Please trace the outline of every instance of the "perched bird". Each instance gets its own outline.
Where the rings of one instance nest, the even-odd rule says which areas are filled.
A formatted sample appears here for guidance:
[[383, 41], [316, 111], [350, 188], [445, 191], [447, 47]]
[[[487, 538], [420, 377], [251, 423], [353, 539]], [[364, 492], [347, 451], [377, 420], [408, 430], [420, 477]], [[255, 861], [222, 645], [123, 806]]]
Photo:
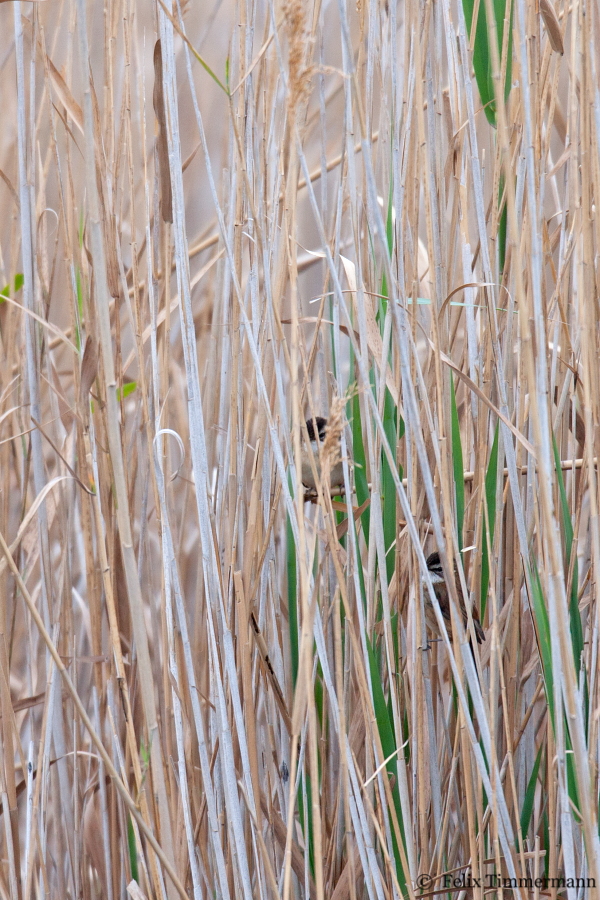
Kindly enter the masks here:
[[[430, 554], [426, 561], [427, 566], [446, 626], [450, 640], [452, 641], [450, 606], [450, 599], [439, 554], [437, 551]], [[427, 591], [425, 591], [424, 600], [427, 624], [434, 633], [439, 634], [439, 630], [434, 610]], [[454, 565], [455, 585], [464, 626], [466, 629], [468, 620], [463, 593], [456, 564]], [[477, 609], [473, 605], [472, 614], [475, 633], [478, 643], [485, 641], [485, 634], [481, 624]]]
[[[342, 486], [344, 482], [342, 462], [340, 458], [338, 437], [331, 434], [328, 428], [328, 419], [319, 416], [306, 420], [306, 429], [312, 452], [317, 475], [321, 478], [321, 456], [326, 457], [325, 461], [331, 465], [329, 481], [332, 488]], [[303, 484], [311, 491], [316, 491], [316, 484], [311, 465], [310, 452], [304, 439], [301, 450], [301, 475]], [[336, 438], [329, 447], [328, 436]]]

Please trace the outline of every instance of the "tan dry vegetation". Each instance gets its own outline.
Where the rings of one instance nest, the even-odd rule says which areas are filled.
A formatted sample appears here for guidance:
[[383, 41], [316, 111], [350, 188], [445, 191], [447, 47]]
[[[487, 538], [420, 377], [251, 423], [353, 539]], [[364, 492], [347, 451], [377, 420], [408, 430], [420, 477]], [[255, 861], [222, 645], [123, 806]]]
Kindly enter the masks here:
[[[442, 877], [484, 879], [486, 896], [565, 897], [565, 886], [535, 878], [592, 879], [598, 887], [572, 888], [569, 900], [599, 896], [598, 577], [600, 562], [597, 467], [600, 411], [598, 226], [600, 97], [598, 4], [514, 1], [512, 42], [491, 43], [498, 122], [492, 128], [480, 103], [463, 7], [453, 2], [221, 2], [177, 5], [54, 0], [0, 5], [4, 40], [0, 69], [4, 117], [0, 138], [0, 286], [9, 286], [0, 305], [0, 779], [2, 804], [1, 897], [308, 898], [390, 900], [448, 888]], [[457, 558], [466, 596], [480, 607], [487, 640], [473, 651], [453, 606], [452, 635], [427, 645], [422, 586], [425, 556], [437, 547], [448, 573]], [[344, 467], [346, 496], [332, 500], [325, 475], [315, 503], [305, 504], [298, 475], [303, 419], [332, 412]], [[496, 891], [490, 874], [522, 880], [519, 888]], [[330, 437], [321, 457], [325, 474], [339, 457]], [[505, 100], [502, 87], [510, 55], [512, 87]]]

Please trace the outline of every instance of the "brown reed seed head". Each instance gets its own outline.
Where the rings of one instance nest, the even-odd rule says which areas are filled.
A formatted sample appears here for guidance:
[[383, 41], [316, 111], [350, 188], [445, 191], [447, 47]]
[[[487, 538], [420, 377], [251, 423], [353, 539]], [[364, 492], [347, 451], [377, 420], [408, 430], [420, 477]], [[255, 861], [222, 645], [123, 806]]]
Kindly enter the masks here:
[[306, 65], [309, 51], [309, 33], [306, 18], [306, 4], [301, 0], [287, 0], [283, 5], [285, 24], [289, 45], [289, 105], [292, 110], [303, 100], [310, 90], [310, 83], [312, 75], [312, 66]]
[[322, 467], [324, 475], [327, 478], [341, 458], [341, 446], [340, 442], [341, 436], [345, 422], [344, 412], [345, 398], [334, 398], [330, 409], [322, 452], [322, 458], [323, 462]]

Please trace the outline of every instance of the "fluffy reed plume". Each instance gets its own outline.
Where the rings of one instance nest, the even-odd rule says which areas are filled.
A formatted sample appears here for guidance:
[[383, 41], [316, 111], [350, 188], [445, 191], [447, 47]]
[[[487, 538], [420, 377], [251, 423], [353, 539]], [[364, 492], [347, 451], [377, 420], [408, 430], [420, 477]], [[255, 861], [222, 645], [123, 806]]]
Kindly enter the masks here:
[[301, 0], [285, 0], [282, 7], [283, 17], [288, 40], [289, 52], [288, 66], [289, 76], [289, 106], [293, 111], [307, 96], [311, 86], [312, 68], [307, 61], [309, 50], [309, 30], [307, 20], [308, 5]]
[[339, 461], [341, 457], [341, 446], [340, 441], [345, 422], [345, 417], [344, 412], [345, 402], [344, 398], [336, 397], [332, 400], [329, 415], [327, 421], [327, 429], [322, 449], [322, 467], [324, 478], [329, 479], [331, 472]]

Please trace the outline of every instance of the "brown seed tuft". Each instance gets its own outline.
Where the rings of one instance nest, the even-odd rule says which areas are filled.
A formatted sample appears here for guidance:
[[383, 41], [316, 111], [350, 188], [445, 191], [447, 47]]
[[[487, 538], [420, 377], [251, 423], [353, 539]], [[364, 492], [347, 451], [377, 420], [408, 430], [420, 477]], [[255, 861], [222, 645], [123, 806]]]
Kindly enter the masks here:
[[309, 91], [312, 72], [312, 67], [307, 65], [307, 61], [309, 42], [309, 36], [306, 18], [306, 7], [303, 0], [285, 0], [283, 7], [285, 22], [289, 45], [289, 105], [292, 110], [301, 102]]
[[340, 446], [340, 440], [342, 431], [345, 423], [344, 408], [346, 399], [338, 397], [333, 399], [327, 423], [327, 428], [322, 450], [323, 470], [324, 475], [327, 479], [341, 457]]

